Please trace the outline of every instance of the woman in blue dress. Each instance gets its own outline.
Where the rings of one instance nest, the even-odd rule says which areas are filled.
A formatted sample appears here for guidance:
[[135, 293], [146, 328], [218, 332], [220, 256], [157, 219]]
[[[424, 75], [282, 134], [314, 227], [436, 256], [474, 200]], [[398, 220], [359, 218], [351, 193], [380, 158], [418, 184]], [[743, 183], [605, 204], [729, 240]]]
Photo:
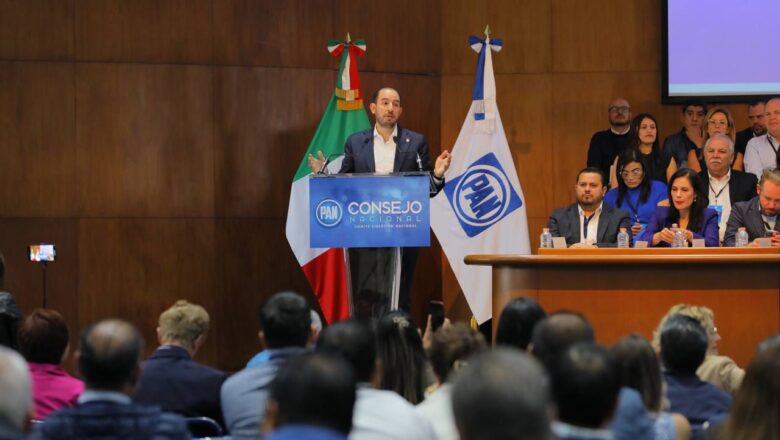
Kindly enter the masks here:
[[626, 148], [617, 157], [617, 187], [610, 190], [603, 200], [609, 206], [619, 208], [628, 213], [632, 221], [632, 234], [637, 237], [644, 229], [654, 214], [659, 203], [668, 201], [667, 188], [665, 184], [650, 177], [646, 171], [645, 158], [636, 148]]

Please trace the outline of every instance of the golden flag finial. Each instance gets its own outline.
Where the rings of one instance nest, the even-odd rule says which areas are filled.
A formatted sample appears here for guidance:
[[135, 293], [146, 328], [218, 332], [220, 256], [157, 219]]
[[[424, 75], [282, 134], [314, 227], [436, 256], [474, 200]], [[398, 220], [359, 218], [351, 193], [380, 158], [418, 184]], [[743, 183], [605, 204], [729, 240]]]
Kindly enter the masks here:
[[351, 38], [349, 33], [348, 31], [346, 38], [346, 42], [349, 43], [351, 42]]
[[487, 37], [489, 38], [491, 31], [490, 33], [490, 29], [489, 25], [487, 25], [484, 32], [486, 36]]

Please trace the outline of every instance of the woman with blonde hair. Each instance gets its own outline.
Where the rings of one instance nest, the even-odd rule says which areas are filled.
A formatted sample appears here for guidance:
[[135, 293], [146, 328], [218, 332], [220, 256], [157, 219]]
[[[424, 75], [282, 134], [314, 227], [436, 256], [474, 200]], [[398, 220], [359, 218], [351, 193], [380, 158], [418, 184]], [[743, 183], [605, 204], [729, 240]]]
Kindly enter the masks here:
[[[727, 108], [720, 106], [715, 106], [708, 111], [704, 120], [703, 135], [704, 135], [702, 144], [695, 149], [689, 150], [688, 163], [688, 167], [698, 173], [707, 168], [703, 154], [706, 143], [710, 137], [717, 133], [727, 135], [734, 143], [736, 136], [736, 131], [733, 117]], [[735, 155], [732, 167], [740, 171], [743, 171], [743, 157], [741, 153]]]
[[709, 307], [685, 304], [678, 304], [671, 307], [667, 313], [661, 320], [653, 335], [652, 344], [656, 352], [660, 352], [660, 330], [669, 317], [676, 314], [685, 315], [697, 320], [707, 333], [709, 343], [706, 356], [703, 362], [696, 372], [698, 377], [702, 380], [712, 384], [730, 393], [734, 394], [739, 388], [745, 375], [745, 370], [739, 367], [730, 357], [718, 355], [717, 343], [722, 339], [714, 323], [714, 313]]

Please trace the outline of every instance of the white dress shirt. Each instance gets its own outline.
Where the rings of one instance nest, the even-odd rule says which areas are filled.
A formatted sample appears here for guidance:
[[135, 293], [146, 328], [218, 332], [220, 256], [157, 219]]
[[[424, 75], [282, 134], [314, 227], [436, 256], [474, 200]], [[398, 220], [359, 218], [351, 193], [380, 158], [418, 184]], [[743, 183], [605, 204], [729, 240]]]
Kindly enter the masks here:
[[729, 168], [728, 174], [720, 178], [714, 177], [708, 172], [709, 181], [708, 183], [709, 189], [708, 195], [711, 206], [720, 206], [721, 211], [719, 221], [719, 240], [723, 243], [727, 223], [731, 210], [730, 191], [729, 186], [731, 173]]
[[587, 237], [585, 233], [585, 215], [580, 205], [578, 203], [578, 209], [580, 225], [580, 243], [597, 243], [598, 224], [603, 205], [603, 201], [593, 214], [588, 222], [587, 229]]
[[373, 140], [375, 164], [375, 172], [381, 174], [388, 174], [394, 171], [395, 156], [397, 147], [397, 143], [393, 140], [398, 136], [398, 128], [396, 124], [392, 133], [387, 142], [386, 142], [375, 126]]
[[745, 171], [754, 174], [760, 179], [763, 172], [766, 169], [772, 170], [776, 168], [777, 149], [780, 148], [780, 141], [768, 133], [764, 135], [752, 138], [747, 145], [744, 160], [744, 165]]

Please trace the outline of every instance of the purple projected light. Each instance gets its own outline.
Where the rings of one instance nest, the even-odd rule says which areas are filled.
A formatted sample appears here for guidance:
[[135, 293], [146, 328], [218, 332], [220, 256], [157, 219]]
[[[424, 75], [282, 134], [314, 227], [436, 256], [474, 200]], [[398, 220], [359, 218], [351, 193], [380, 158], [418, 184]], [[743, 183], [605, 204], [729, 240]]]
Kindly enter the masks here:
[[668, 0], [668, 75], [670, 96], [701, 95], [725, 95], [772, 94], [780, 91], [780, 59], [777, 55], [780, 38], [774, 24], [775, 18], [780, 16], [780, 1], [774, 0]]

